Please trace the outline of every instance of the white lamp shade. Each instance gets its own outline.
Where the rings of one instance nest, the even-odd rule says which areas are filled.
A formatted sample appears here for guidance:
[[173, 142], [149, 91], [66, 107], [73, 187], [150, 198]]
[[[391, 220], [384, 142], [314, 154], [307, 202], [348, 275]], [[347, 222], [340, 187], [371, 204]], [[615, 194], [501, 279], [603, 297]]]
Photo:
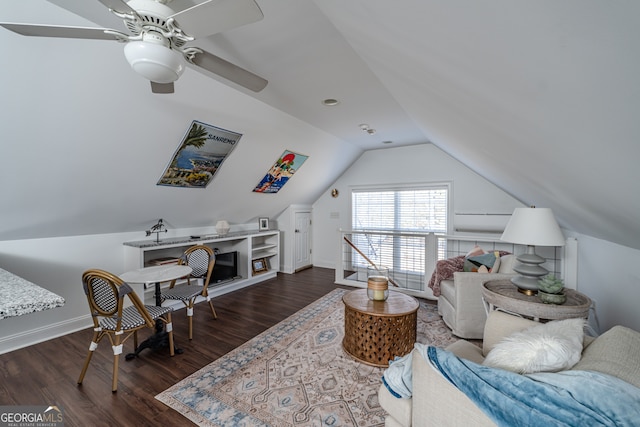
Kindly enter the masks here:
[[185, 67], [184, 59], [181, 53], [171, 49], [163, 45], [144, 41], [133, 41], [127, 43], [124, 48], [125, 57], [135, 71], [144, 77], [153, 82], [164, 84], [176, 81], [184, 71]]
[[565, 240], [564, 236], [550, 208], [516, 208], [501, 237], [501, 240], [512, 243], [517, 244], [536, 246], [564, 246]]

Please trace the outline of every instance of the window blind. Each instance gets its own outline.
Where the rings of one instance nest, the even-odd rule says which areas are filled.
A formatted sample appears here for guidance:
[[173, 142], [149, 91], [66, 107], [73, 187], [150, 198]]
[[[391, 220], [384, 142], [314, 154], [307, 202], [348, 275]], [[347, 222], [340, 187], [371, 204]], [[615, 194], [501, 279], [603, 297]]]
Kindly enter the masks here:
[[[371, 233], [354, 233], [354, 242], [375, 264], [391, 268], [393, 276], [406, 273], [424, 275], [425, 255], [425, 238], [395, 234], [376, 234], [376, 231], [385, 232], [427, 233], [431, 232], [447, 234], [448, 205], [449, 185], [431, 185], [413, 188], [391, 189], [370, 188], [352, 190], [352, 230], [367, 230]], [[354, 252], [352, 259], [356, 268], [366, 267], [367, 262]]]
[[390, 190], [352, 190], [352, 229], [363, 229], [397, 231], [447, 233], [448, 205], [448, 186], [435, 186], [425, 188]]

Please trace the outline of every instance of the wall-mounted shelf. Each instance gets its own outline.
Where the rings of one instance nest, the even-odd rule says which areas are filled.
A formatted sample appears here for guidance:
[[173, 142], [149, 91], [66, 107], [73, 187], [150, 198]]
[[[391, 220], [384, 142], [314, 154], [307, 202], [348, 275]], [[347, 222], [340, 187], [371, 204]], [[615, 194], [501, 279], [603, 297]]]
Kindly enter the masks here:
[[[209, 285], [209, 295], [215, 297], [275, 277], [279, 269], [280, 247], [279, 249], [280, 234], [278, 230], [229, 233], [224, 236], [213, 235], [196, 237], [187, 236], [162, 239], [158, 242], [151, 240], [124, 242], [125, 271], [133, 270], [152, 265], [156, 265], [158, 259], [164, 259], [179, 258], [186, 249], [193, 245], [204, 244], [221, 253], [234, 251], [238, 251], [238, 278], [229, 282]], [[154, 304], [153, 287], [146, 289], [141, 285], [132, 285], [137, 293], [144, 296], [145, 304]], [[268, 270], [255, 275], [252, 272], [252, 260], [263, 258], [268, 259]], [[161, 285], [167, 287], [168, 283]]]

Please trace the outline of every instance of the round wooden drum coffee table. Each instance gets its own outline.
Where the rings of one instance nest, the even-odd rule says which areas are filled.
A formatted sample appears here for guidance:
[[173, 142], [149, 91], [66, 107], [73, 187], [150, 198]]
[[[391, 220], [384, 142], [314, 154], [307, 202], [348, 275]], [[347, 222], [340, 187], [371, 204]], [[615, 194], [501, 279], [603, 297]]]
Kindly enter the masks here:
[[345, 330], [343, 342], [343, 347], [346, 352], [357, 360], [370, 365], [384, 367], [388, 366], [388, 362], [397, 356], [401, 357], [412, 351], [416, 338], [417, 314], [419, 303], [415, 298], [396, 291], [389, 291], [389, 298], [385, 301], [373, 301], [368, 299], [366, 289], [358, 289], [343, 295], [343, 302], [345, 306]]

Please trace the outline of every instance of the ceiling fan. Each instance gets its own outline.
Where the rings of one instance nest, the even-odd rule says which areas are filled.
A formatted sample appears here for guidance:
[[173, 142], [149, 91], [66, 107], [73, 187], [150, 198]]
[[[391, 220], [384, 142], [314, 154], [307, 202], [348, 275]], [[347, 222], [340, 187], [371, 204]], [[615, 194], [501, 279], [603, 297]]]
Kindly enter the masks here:
[[0, 26], [19, 34], [29, 36], [111, 40], [127, 43], [124, 48], [125, 57], [133, 69], [151, 82], [152, 93], [174, 93], [174, 82], [178, 79], [185, 69], [186, 62], [198, 66], [255, 92], [261, 91], [269, 82], [259, 76], [197, 47], [185, 47], [186, 43], [220, 32], [261, 20], [264, 15], [254, 0], [208, 0], [177, 13], [166, 4], [172, 0], [132, 0], [127, 3], [123, 0], [98, 0], [114, 14], [123, 20], [131, 35], [111, 29], [80, 27], [24, 24], [0, 22]]

